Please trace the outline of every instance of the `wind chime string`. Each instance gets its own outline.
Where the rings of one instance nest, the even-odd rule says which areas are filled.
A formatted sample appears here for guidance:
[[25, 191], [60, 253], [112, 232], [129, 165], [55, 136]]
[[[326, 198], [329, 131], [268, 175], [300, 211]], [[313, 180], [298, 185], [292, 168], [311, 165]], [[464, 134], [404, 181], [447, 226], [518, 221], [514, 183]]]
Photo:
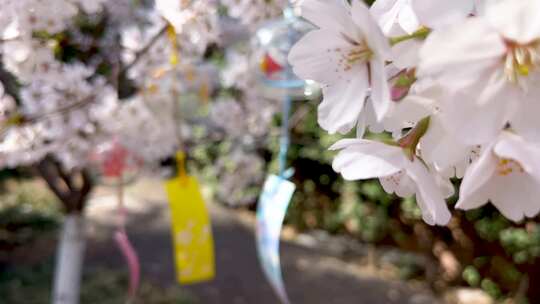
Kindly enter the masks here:
[[125, 173], [129, 166], [127, 159], [130, 155], [128, 151], [116, 142], [113, 142], [111, 148], [108, 152], [104, 153], [104, 157], [102, 165], [103, 175], [107, 178], [112, 178], [116, 181], [115, 185], [117, 198], [117, 216], [116, 228], [114, 235], [114, 239], [126, 261], [130, 273], [128, 296], [126, 303], [130, 303], [134, 301], [140, 282], [140, 265], [138, 256], [127, 235], [126, 228], [126, 222], [127, 214], [124, 202]]
[[140, 265], [138, 256], [129, 239], [126, 232], [126, 221], [127, 213], [124, 204], [124, 185], [120, 182], [117, 187], [117, 197], [118, 201], [117, 214], [118, 221], [116, 230], [114, 236], [114, 238], [122, 253], [128, 265], [130, 273], [128, 296], [127, 303], [131, 303], [135, 298], [140, 282]]
[[[278, 157], [279, 171], [279, 176], [285, 179], [289, 179], [293, 173], [293, 168], [286, 169], [287, 161], [287, 155], [290, 144], [289, 122], [292, 104], [292, 99], [288, 89], [298, 85], [296, 80], [292, 74], [291, 67], [287, 63], [285, 70], [285, 75], [284, 80], [285, 96], [283, 101], [281, 130], [280, 141], [280, 149]], [[294, 17], [290, 4], [284, 11], [284, 15], [288, 23], [287, 39], [290, 47], [294, 42], [293, 32], [291, 28]], [[303, 80], [302, 85], [303, 87]]]
[[278, 157], [279, 171], [279, 176], [283, 178], [288, 179], [293, 173], [286, 169], [287, 161], [287, 155], [290, 143], [289, 126], [289, 119], [291, 108], [292, 101], [290, 95], [286, 94], [284, 99], [282, 113], [282, 120], [280, 140], [280, 148]]

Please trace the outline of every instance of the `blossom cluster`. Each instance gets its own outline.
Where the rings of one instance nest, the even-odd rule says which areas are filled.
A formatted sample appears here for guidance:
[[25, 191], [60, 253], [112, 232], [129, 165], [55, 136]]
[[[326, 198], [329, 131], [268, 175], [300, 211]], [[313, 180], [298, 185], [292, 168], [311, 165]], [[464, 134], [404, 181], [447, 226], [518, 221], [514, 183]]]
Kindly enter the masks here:
[[228, 15], [233, 18], [239, 19], [241, 23], [253, 29], [262, 22], [275, 18], [281, 15], [284, 7], [287, 5], [287, 0], [221, 0], [222, 4], [227, 10]]
[[253, 203], [258, 195], [258, 187], [263, 181], [265, 170], [263, 157], [256, 151], [265, 147], [276, 133], [272, 131], [272, 120], [280, 110], [279, 103], [275, 100], [271, 100], [263, 96], [257, 77], [254, 77], [254, 65], [250, 53], [245, 50], [245, 43], [249, 42], [245, 40], [238, 47], [231, 47], [226, 51], [225, 58], [226, 64], [220, 73], [221, 85], [223, 89], [237, 92], [235, 96], [219, 97], [211, 103], [208, 119], [215, 126], [222, 150], [216, 161], [215, 175], [219, 178], [216, 194], [219, 200], [230, 205], [244, 205]]
[[[280, 109], [277, 103], [261, 96], [253, 70], [254, 66], [250, 52], [250, 37], [262, 22], [279, 16], [286, 1], [263, 1], [255, 0], [235, 1], [162, 1], [102, 0], [98, 1], [64, 0], [45, 1], [41, 0], [0, 0], [2, 7], [0, 16], [0, 168], [35, 164], [49, 154], [68, 170], [95, 166], [91, 155], [112, 142], [120, 144], [145, 163], [145, 169], [157, 169], [158, 164], [179, 149], [195, 153], [207, 144], [224, 148], [217, 157], [212, 175], [220, 179], [217, 195], [229, 204], [246, 204], [254, 201], [257, 185], [261, 183], [264, 175], [264, 160], [256, 151], [269, 142], [272, 118]], [[208, 53], [217, 49], [224, 55], [223, 61], [217, 64], [208, 60]], [[73, 57], [64, 56], [65, 46], [76, 49], [80, 54]], [[15, 85], [3, 76], [8, 74], [14, 77]], [[222, 91], [235, 93], [219, 97]]]
[[[96, 146], [113, 140], [120, 142], [146, 161], [154, 162], [173, 154], [180, 146], [181, 133], [177, 129], [184, 121], [178, 114], [182, 109], [176, 107], [182, 95], [203, 85], [196, 79], [205, 79], [204, 86], [208, 86], [208, 70], [199, 68], [199, 63], [208, 44], [215, 43], [219, 35], [217, 3], [213, 1], [177, 1], [173, 6], [171, 1], [142, 1], [120, 0], [110, 1], [56, 0], [52, 1], [34, 0], [0, 0], [0, 85], [0, 168], [34, 164], [48, 154], [53, 156], [67, 169], [88, 166], [88, 156]], [[70, 58], [62, 52], [67, 45], [83, 53], [83, 58]], [[95, 23], [97, 29], [89, 34], [88, 26]]]
[[[347, 180], [379, 179], [385, 191], [404, 197], [415, 195], [425, 221], [430, 224], [445, 225], [452, 219], [446, 200], [455, 193], [451, 178], [462, 178], [456, 208], [469, 210], [491, 202], [506, 218], [516, 221], [539, 214], [540, 204], [537, 200], [540, 189], [540, 122], [537, 118], [540, 113], [540, 22], [540, 0], [467, 0], [445, 1], [419, 0], [377, 0], [370, 8], [358, 0], [348, 2], [337, 0], [306, 0], [302, 6], [302, 16], [318, 27], [302, 38], [289, 53], [289, 61], [298, 77], [318, 81], [323, 87], [323, 100], [318, 109], [318, 120], [321, 127], [330, 133], [348, 134], [355, 128], [356, 138], [343, 139], [330, 148], [339, 151], [332, 165]], [[391, 136], [372, 136], [383, 131]]]

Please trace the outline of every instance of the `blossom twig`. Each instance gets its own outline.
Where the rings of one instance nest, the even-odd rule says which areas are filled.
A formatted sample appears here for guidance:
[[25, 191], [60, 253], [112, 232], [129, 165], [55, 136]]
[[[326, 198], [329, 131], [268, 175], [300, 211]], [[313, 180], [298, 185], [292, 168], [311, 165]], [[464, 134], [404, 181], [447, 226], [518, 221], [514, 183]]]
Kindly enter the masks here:
[[150, 49], [158, 40], [160, 37], [166, 33], [168, 26], [169, 25], [165, 25], [154, 35], [146, 45], [135, 54], [135, 57], [133, 61], [128, 64], [120, 71], [120, 75], [124, 74], [125, 73], [140, 61], [140, 60]]

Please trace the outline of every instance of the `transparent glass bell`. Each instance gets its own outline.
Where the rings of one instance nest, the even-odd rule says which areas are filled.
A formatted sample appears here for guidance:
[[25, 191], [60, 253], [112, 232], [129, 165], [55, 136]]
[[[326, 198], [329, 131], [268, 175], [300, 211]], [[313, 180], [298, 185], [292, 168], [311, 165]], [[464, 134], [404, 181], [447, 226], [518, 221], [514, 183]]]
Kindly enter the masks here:
[[90, 157], [90, 159], [92, 166], [93, 175], [97, 178], [99, 183], [106, 186], [111, 186], [126, 185], [134, 182], [139, 174], [142, 164], [142, 160], [137, 157], [114, 139], [113, 141], [102, 144], [96, 147]]
[[256, 32], [252, 40], [252, 61], [256, 75], [259, 79], [261, 84], [261, 91], [265, 97], [273, 99], [282, 99], [286, 93], [293, 99], [309, 99], [319, 95], [319, 87], [314, 81], [305, 81], [296, 77], [287, 61], [287, 57], [292, 46], [305, 34], [314, 27], [311, 24], [296, 15], [292, 9], [287, 8], [281, 18], [264, 23]]

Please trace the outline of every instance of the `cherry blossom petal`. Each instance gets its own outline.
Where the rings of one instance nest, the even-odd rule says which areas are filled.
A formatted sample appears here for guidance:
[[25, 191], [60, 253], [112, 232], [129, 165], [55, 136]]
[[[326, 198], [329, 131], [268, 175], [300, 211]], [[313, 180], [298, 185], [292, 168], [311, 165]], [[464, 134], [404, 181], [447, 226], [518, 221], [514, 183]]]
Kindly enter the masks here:
[[335, 50], [345, 50], [351, 47], [349, 43], [342, 39], [340, 35], [332, 30], [313, 30], [308, 33], [297, 43], [293, 47], [288, 55], [288, 59], [292, 66], [295, 74], [301, 78], [314, 80], [325, 84], [336, 83], [339, 79], [339, 73], [344, 71], [336, 69], [340, 69], [339, 62], [341, 53]]
[[[499, 34], [490, 27], [484, 20], [477, 18], [472, 18], [452, 27], [434, 31], [429, 35], [420, 51], [420, 60], [418, 71], [418, 76], [429, 75], [438, 75], [442, 73], [453, 73], [463, 76], [469, 75], [470, 79], [478, 79], [478, 73], [484, 70], [492, 68], [500, 63], [502, 57], [506, 51], [506, 47]], [[459, 77], [454, 77], [447, 79], [458, 81]]]
[[374, 56], [379, 57], [379, 60], [384, 60], [391, 57], [391, 52], [388, 40], [384, 35], [380, 28], [373, 18], [368, 8], [364, 2], [360, 0], [353, 0], [351, 11], [353, 21], [363, 33], [363, 37], [372, 51], [374, 52]]
[[383, 121], [385, 130], [391, 132], [400, 131], [406, 128], [411, 128], [415, 126], [417, 122], [433, 113], [432, 107], [433, 101], [430, 99], [417, 95], [408, 95], [401, 101], [392, 103], [392, 106]]
[[417, 185], [416, 198], [422, 210], [424, 220], [431, 225], [445, 225], [450, 221], [451, 216], [441, 190], [435, 182], [435, 178], [430, 174], [424, 164], [416, 158], [407, 168], [407, 173], [416, 184]]
[[356, 137], [359, 138], [363, 138], [365, 134], [367, 128], [368, 122], [368, 114], [367, 108], [365, 108], [360, 112], [360, 116], [359, 114], [358, 119], [356, 127]]
[[392, 47], [392, 63], [399, 68], [403, 69], [407, 68], [416, 67], [419, 61], [419, 51], [424, 42], [413, 38], [412, 40], [404, 41], [397, 44]]
[[[366, 94], [368, 89], [368, 83], [366, 80], [367, 76], [363, 76], [360, 72], [357, 77], [348, 82], [343, 81], [334, 85], [323, 87], [323, 100], [318, 109], [318, 121], [320, 126], [332, 134], [338, 132], [344, 134], [350, 131], [356, 124], [361, 112], [364, 107]], [[367, 75], [367, 69], [363, 70], [364, 75]]]
[[412, 7], [418, 18], [420, 23], [430, 28], [438, 28], [459, 23], [469, 16], [473, 12], [474, 2], [470, 0], [435, 1], [431, 0], [412, 0]]
[[[409, 34], [411, 34], [418, 30], [420, 26], [420, 23], [412, 6], [408, 3], [406, 4], [408, 5], [404, 5], [401, 10], [398, 17], [398, 22], [403, 29], [403, 30]], [[407, 1], [405, 2], [411, 2], [409, 1], [411, 0]]]
[[470, 150], [470, 146], [465, 145], [459, 141], [450, 133], [445, 129], [438, 116], [432, 116], [429, 127], [425, 135], [420, 140], [420, 153], [423, 159], [433, 164], [437, 170], [442, 171], [447, 170], [456, 165], [467, 157]]
[[526, 174], [521, 173], [517, 173], [513, 176], [497, 177], [497, 182], [493, 184], [491, 191], [492, 195], [491, 200], [492, 204], [496, 206], [506, 217], [516, 222], [521, 220], [525, 217], [534, 217], [540, 210], [540, 204], [538, 204], [538, 198], [540, 194], [538, 190], [538, 184]]
[[495, 173], [497, 160], [495, 156], [492, 152], [492, 144], [491, 146], [486, 147], [480, 158], [470, 165], [465, 174], [460, 187], [459, 199], [456, 205], [456, 208], [466, 210], [477, 208], [487, 203], [487, 196], [479, 190], [490, 180]]
[[372, 15], [377, 21], [382, 30], [385, 34], [389, 34], [395, 24], [395, 22], [398, 18], [400, 10], [403, 5], [400, 4], [408, 0], [376, 0], [369, 9]]
[[[441, 119], [446, 129], [452, 132], [457, 140], [461, 141], [464, 145], [475, 145], [488, 143], [494, 140], [512, 116], [516, 109], [515, 104], [516, 100], [506, 98], [504, 92], [501, 94], [502, 89], [497, 89], [496, 84], [491, 87], [478, 88], [481, 94], [474, 96], [469, 92], [458, 92], [450, 96], [452, 101], [446, 101], [443, 105], [444, 114]], [[474, 102], [489, 101], [489, 104], [483, 105], [478, 105]]]
[[[461, 185], [460, 198], [456, 207], [466, 210], [479, 207], [489, 201], [506, 217], [514, 221], [521, 221], [525, 216], [533, 218], [540, 210], [540, 205], [537, 201], [540, 191], [538, 178], [529, 173], [533, 163], [536, 167], [531, 170], [538, 170], [535, 154], [538, 155], [538, 146], [529, 151], [529, 146], [517, 136], [506, 132], [493, 144], [487, 147], [477, 162], [473, 163], [467, 171]], [[501, 162], [508, 159], [518, 163], [506, 162]], [[529, 167], [522, 167], [525, 163]]]
[[502, 158], [508, 158], [517, 161], [524, 170], [538, 181], [540, 187], [540, 145], [527, 143], [523, 138], [505, 131], [501, 136], [497, 143], [493, 149], [496, 155]]
[[[367, 102], [364, 109], [363, 110], [365, 113], [366, 120], [366, 124], [368, 125], [370, 132], [375, 133], [380, 133], [385, 131], [384, 124], [381, 122], [377, 121], [373, 104], [372, 102]], [[391, 107], [389, 108], [392, 108], [392, 104]]]
[[540, 1], [526, 1], [504, 0], [486, 7], [486, 17], [492, 26], [496, 28], [504, 37], [522, 44], [526, 44], [538, 39], [540, 36], [540, 19], [538, 15], [540, 11]]
[[385, 71], [384, 62], [377, 60], [370, 61], [370, 66], [371, 94], [370, 98], [372, 102], [375, 112], [377, 120], [381, 121], [389, 110], [391, 102], [389, 88]]
[[390, 194], [394, 193], [400, 197], [405, 198], [414, 195], [416, 190], [416, 186], [413, 180], [406, 174], [404, 170], [402, 170], [390, 176], [384, 177], [379, 178], [381, 185], [385, 191]]
[[339, 0], [306, 0], [302, 3], [301, 10], [302, 17], [309, 21], [319, 28], [331, 30], [336, 33], [349, 33], [354, 30], [355, 26], [351, 20], [350, 13], [350, 9], [345, 1]]
[[[528, 141], [540, 142], [540, 132], [538, 131], [539, 125], [538, 125], [540, 114], [540, 102], [537, 101], [539, 99], [531, 98], [527, 100], [524, 100], [520, 103], [516, 105], [517, 110], [513, 117], [510, 120], [510, 124], [513, 130], [514, 130]], [[535, 85], [535, 86], [529, 88], [529, 96], [540, 96], [540, 86]]]
[[435, 174], [435, 179], [436, 183], [441, 190], [444, 198], [449, 198], [455, 194], [455, 188], [449, 177], [445, 177], [440, 174]]
[[335, 171], [342, 174], [346, 180], [357, 180], [374, 178], [388, 176], [400, 171], [407, 160], [401, 148], [378, 142], [360, 139], [346, 139], [338, 142], [329, 149], [334, 150], [341, 150], [335, 158], [332, 165]]

